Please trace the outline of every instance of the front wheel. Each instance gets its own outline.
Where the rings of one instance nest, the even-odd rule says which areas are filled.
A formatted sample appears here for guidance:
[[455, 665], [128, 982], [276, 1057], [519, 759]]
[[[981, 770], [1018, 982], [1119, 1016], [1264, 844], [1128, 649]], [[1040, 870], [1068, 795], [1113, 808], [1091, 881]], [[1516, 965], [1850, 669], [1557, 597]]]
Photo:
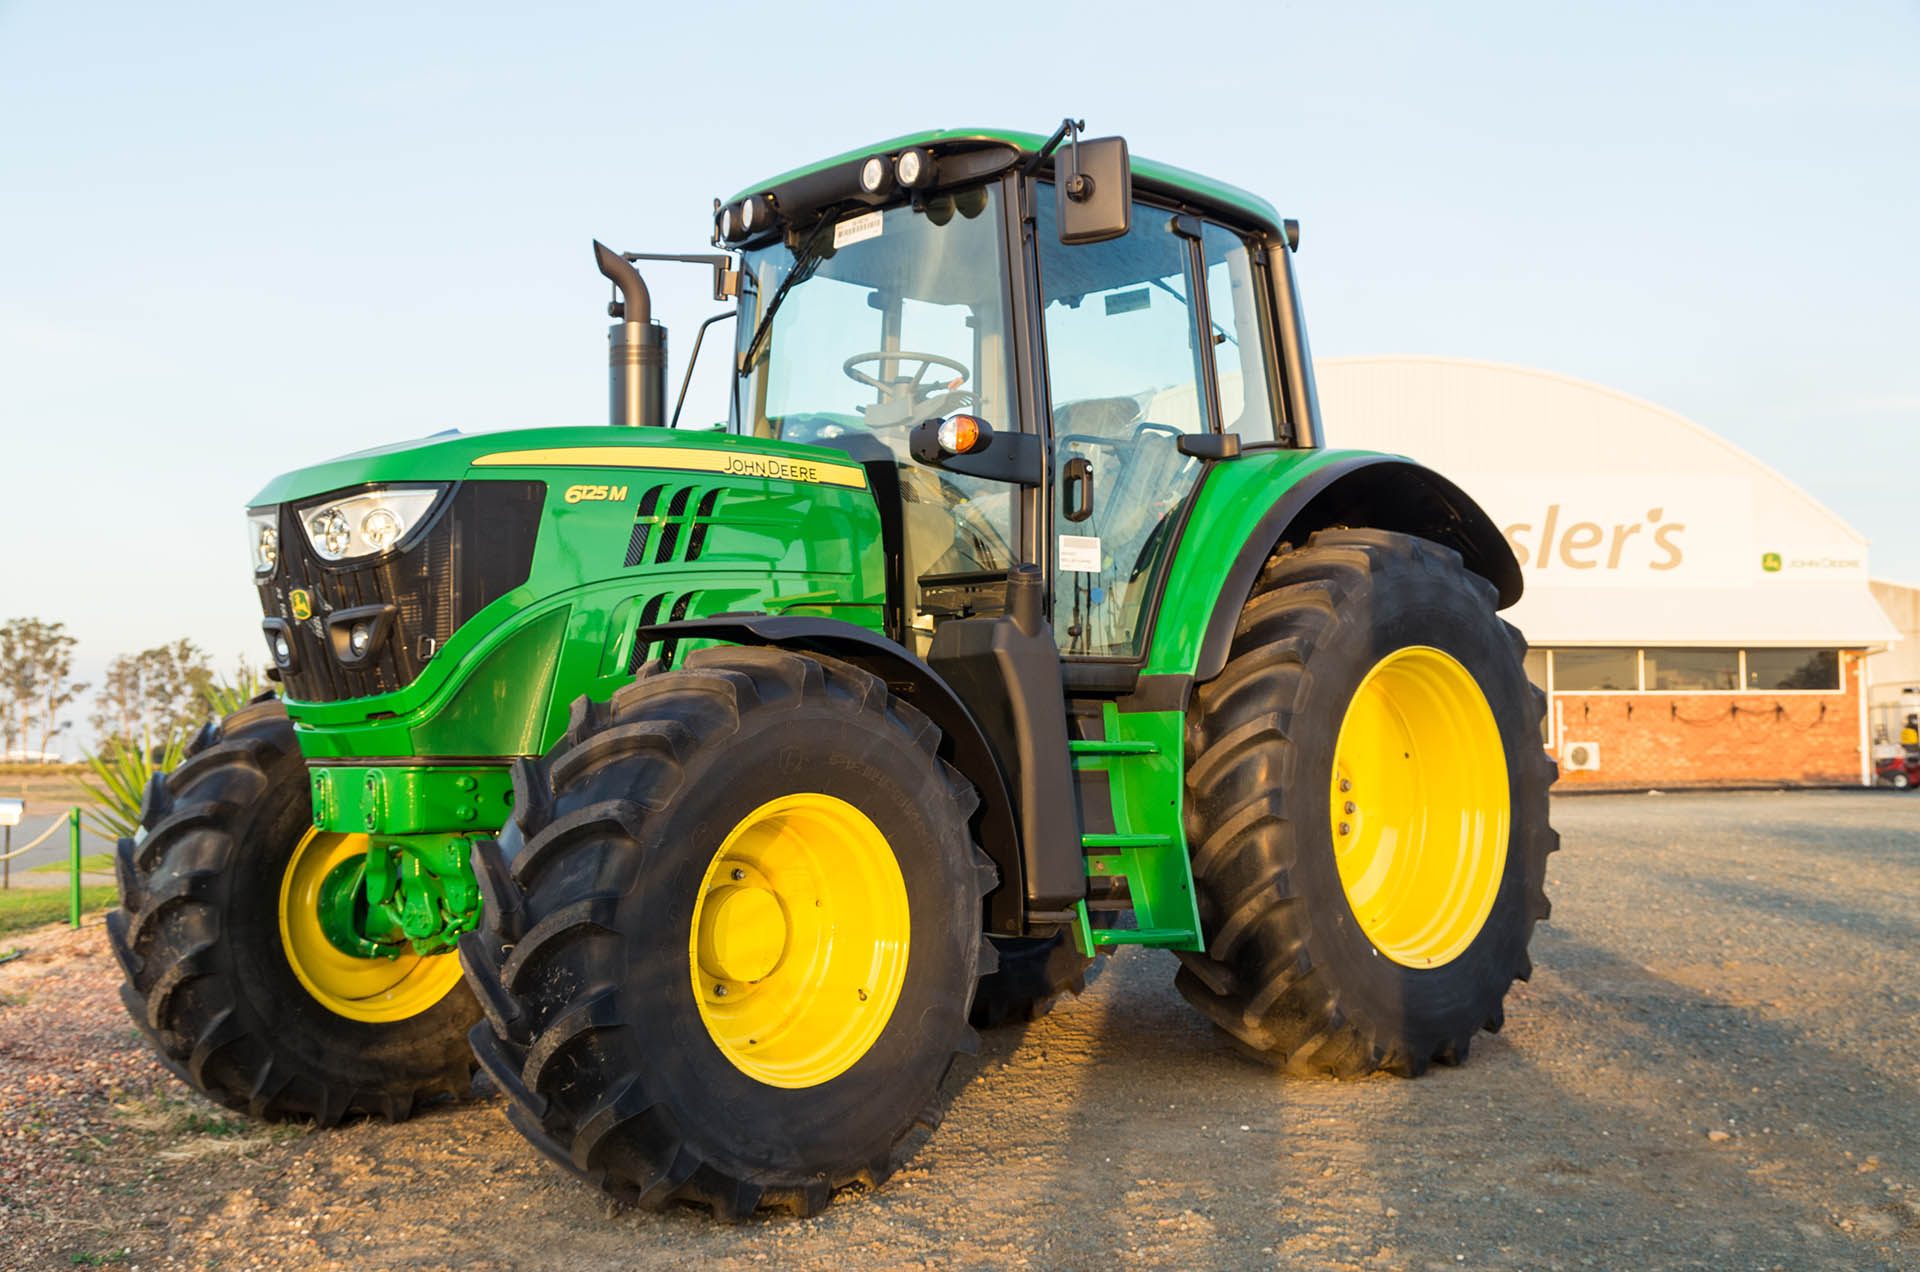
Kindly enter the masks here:
[[981, 931], [982, 901], [996, 874], [969, 836], [974, 790], [938, 756], [940, 731], [875, 677], [847, 664], [770, 649], [723, 647], [692, 653], [681, 670], [652, 670], [603, 705], [580, 699], [567, 732], [545, 758], [516, 766], [514, 821], [473, 857], [487, 902], [483, 929], [461, 938], [461, 958], [489, 1019], [471, 1033], [477, 1057], [511, 1099], [510, 1119], [543, 1153], [619, 1199], [652, 1207], [687, 1201], [739, 1219], [762, 1205], [810, 1215], [847, 1183], [878, 1184], [903, 1158], [913, 1127], [938, 1122], [953, 1057], [977, 1042], [966, 1020], [978, 977], [994, 965]]
[[1548, 789], [1556, 774], [1538, 736], [1545, 698], [1525, 677], [1521, 636], [1496, 616], [1492, 585], [1463, 570], [1457, 553], [1423, 540], [1375, 529], [1317, 532], [1302, 549], [1283, 548], [1267, 563], [1246, 605], [1223, 673], [1195, 692], [1188, 723], [1195, 745], [1188, 775], [1187, 818], [1207, 954], [1184, 956], [1178, 984], [1189, 1001], [1246, 1047], [1295, 1071], [1354, 1076], [1382, 1069], [1408, 1076], [1463, 1059], [1477, 1030], [1499, 1028], [1510, 983], [1529, 976], [1528, 945], [1535, 922], [1546, 917], [1545, 860], [1558, 841], [1548, 822]]
[[311, 1118], [328, 1125], [356, 1112], [400, 1120], [431, 1099], [468, 1095], [474, 1066], [464, 1035], [480, 1015], [452, 954], [368, 959], [336, 949], [322, 930], [315, 897], [328, 873], [366, 852], [366, 837], [322, 833], [313, 826], [307, 771], [285, 709], [264, 698], [200, 733], [179, 768], [153, 780], [142, 806], [143, 838], [119, 840], [115, 861], [122, 906], [107, 917], [109, 942], [124, 971], [123, 1001], [170, 1071], [220, 1104], [266, 1119]]

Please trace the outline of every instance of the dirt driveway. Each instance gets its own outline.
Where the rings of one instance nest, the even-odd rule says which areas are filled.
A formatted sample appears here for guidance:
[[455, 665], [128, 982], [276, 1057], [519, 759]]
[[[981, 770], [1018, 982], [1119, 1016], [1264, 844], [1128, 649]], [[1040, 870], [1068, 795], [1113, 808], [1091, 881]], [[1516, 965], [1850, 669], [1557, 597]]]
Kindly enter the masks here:
[[99, 929], [25, 933], [26, 956], [0, 966], [0, 1266], [421, 1269], [804, 1268], [1920, 1268], [1920, 794], [1823, 792], [1561, 798], [1555, 805], [1566, 848], [1550, 864], [1555, 917], [1535, 938], [1536, 976], [1510, 999], [1505, 1033], [1479, 1037], [1469, 1064], [1412, 1082], [1383, 1078], [1348, 1084], [1279, 1078], [1239, 1058], [1171, 991], [1171, 956], [1130, 950], [1083, 996], [1027, 1030], [990, 1035], [945, 1125], [907, 1169], [875, 1195], [846, 1194], [820, 1218], [720, 1225], [693, 1211], [659, 1215], [618, 1210], [538, 1157], [503, 1121], [497, 1098], [392, 1127], [370, 1122], [330, 1132], [252, 1126], [188, 1094], [149, 1061], [114, 995], [118, 976]]

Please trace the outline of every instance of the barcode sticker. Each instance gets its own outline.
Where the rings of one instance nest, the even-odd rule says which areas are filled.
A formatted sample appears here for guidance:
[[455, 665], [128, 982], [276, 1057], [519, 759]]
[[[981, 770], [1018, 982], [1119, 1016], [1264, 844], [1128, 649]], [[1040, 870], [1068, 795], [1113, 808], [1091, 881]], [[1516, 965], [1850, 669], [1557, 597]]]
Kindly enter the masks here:
[[850, 244], [880, 236], [882, 232], [882, 212], [874, 211], [844, 220], [835, 225], [833, 235], [833, 246], [837, 250]]

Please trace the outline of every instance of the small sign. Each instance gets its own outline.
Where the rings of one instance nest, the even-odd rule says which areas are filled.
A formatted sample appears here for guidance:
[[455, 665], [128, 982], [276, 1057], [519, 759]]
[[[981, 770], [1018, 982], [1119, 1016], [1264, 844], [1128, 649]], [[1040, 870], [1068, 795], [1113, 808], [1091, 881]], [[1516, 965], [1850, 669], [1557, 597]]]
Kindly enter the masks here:
[[1102, 568], [1101, 539], [1097, 537], [1062, 535], [1059, 539], [1059, 569], [1064, 572], [1100, 573]]
[[845, 246], [880, 236], [882, 232], [882, 212], [874, 211], [844, 220], [835, 225], [833, 235], [833, 246], [836, 251]]
[[0, 827], [11, 827], [19, 824], [24, 813], [25, 803], [23, 799], [17, 798], [0, 798]]

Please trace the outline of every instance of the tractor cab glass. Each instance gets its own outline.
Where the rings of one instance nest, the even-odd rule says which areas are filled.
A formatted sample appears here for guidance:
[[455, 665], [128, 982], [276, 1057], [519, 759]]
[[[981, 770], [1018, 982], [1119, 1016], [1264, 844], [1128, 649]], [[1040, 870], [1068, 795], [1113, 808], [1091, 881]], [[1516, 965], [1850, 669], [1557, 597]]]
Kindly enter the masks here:
[[1056, 201], [1042, 187], [1037, 238], [1054, 452], [1056, 549], [1054, 629], [1061, 651], [1070, 656], [1131, 659], [1143, 653], [1151, 607], [1184, 504], [1194, 489], [1203, 464], [1180, 450], [1181, 437], [1223, 429], [1248, 444], [1275, 440], [1275, 408], [1268, 375], [1271, 328], [1263, 318], [1253, 252], [1237, 234], [1220, 225], [1137, 202], [1125, 235], [1095, 243], [1067, 245], [1058, 241]]
[[1053, 627], [1063, 654], [1130, 659], [1141, 651], [1149, 599], [1171, 540], [1175, 514], [1199, 477], [1200, 461], [1180, 453], [1179, 438], [1211, 429], [1211, 348], [1203, 333], [1197, 254], [1170, 211], [1136, 205], [1129, 233], [1102, 243], [1061, 245], [1050, 190], [1038, 199], [1040, 272], [1054, 441], [1056, 560]]
[[[738, 355], [753, 354], [736, 382], [735, 432], [835, 447], [861, 460], [890, 457], [897, 462], [903, 507], [907, 612], [920, 645], [930, 637], [935, 617], [954, 611], [953, 596], [995, 595], [1015, 557], [1014, 489], [1005, 483], [939, 471], [913, 462], [907, 445], [915, 425], [962, 411], [1004, 428], [1017, 429], [1009, 332], [1007, 271], [996, 189], [979, 188], [929, 199], [925, 205], [851, 214], [744, 255]], [[755, 334], [769, 308], [773, 316], [765, 331]]]

